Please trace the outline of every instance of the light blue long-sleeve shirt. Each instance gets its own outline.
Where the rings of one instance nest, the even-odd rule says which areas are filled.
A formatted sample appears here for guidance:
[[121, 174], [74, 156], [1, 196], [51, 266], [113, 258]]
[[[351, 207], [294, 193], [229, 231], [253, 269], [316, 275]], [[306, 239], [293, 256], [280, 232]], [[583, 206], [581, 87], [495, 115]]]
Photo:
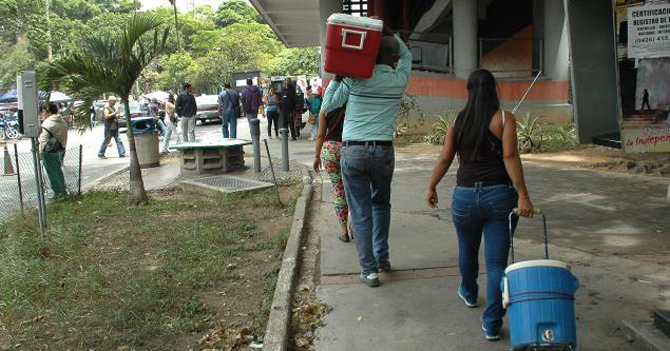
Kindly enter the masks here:
[[400, 58], [396, 69], [384, 64], [377, 64], [374, 69], [372, 77], [368, 79], [346, 78], [341, 82], [331, 81], [324, 95], [322, 106], [322, 111], [329, 112], [347, 103], [346, 117], [344, 121], [343, 141], [389, 141], [393, 140], [395, 122], [398, 116], [401, 101], [408, 83], [411, 70], [412, 58], [410, 51], [397, 34], [394, 38], [399, 42], [400, 52]]

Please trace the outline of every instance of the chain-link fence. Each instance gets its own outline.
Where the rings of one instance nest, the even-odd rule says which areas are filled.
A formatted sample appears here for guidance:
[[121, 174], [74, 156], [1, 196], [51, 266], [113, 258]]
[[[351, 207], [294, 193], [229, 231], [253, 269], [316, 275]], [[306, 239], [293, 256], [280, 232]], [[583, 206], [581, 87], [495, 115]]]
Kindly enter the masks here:
[[[0, 157], [0, 164], [2, 168], [0, 176], [0, 222], [5, 221], [11, 214], [37, 207], [38, 201], [38, 187], [36, 178], [34, 158], [32, 152], [18, 152], [15, 145], [6, 146]], [[47, 201], [51, 199], [81, 192], [82, 146], [69, 149], [62, 153], [49, 154], [44, 153], [40, 156], [43, 178], [43, 187]]]

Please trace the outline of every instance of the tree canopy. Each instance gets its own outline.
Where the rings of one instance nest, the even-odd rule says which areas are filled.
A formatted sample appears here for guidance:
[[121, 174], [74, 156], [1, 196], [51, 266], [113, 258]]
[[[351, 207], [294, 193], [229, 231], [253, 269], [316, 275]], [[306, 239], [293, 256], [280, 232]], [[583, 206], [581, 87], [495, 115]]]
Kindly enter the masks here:
[[[165, 6], [146, 11], [162, 21], [162, 29], [171, 28], [164, 54], [145, 69], [139, 80], [141, 90], [174, 90], [185, 80], [191, 81], [199, 92], [212, 92], [221, 88], [226, 81], [230, 81], [232, 73], [250, 70], [260, 70], [270, 74], [292, 75], [297, 74], [318, 74], [319, 57], [318, 48], [286, 49], [256, 10], [243, 0], [227, 0], [216, 11], [208, 6], [198, 6], [188, 13], [178, 12], [177, 17], [178, 24], [175, 29], [173, 8], [165, 0]], [[3, 58], [0, 62], [0, 93], [13, 88], [17, 74], [23, 70], [38, 69], [48, 62], [48, 52], [51, 47], [54, 59], [80, 53], [82, 40], [89, 35], [112, 38], [118, 35], [119, 31], [135, 15], [134, 0], [50, 0], [50, 13], [47, 21], [46, 10], [47, 0], [0, 0], [0, 18], [13, 19], [0, 22], [0, 49], [3, 53]], [[180, 46], [176, 46], [178, 33]]]

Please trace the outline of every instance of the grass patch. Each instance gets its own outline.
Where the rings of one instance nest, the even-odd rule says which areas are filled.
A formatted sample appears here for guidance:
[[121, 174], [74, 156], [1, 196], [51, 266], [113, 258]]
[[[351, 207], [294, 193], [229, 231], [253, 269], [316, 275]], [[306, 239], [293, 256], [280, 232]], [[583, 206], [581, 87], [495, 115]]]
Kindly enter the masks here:
[[[173, 191], [156, 193], [149, 205], [137, 207], [126, 207], [126, 193], [115, 191], [92, 192], [80, 197], [52, 203], [48, 206], [49, 229], [45, 239], [39, 239], [36, 215], [18, 216], [0, 225], [0, 348], [12, 350], [116, 350], [120, 345], [135, 350], [182, 350], [198, 341], [198, 335], [217, 324], [232, 326], [251, 326], [256, 336], [263, 333], [275, 284], [299, 188], [282, 189], [291, 202], [286, 208], [274, 207], [273, 192], [265, 191], [242, 195], [224, 195], [209, 197]], [[262, 224], [271, 220], [272, 226]]]

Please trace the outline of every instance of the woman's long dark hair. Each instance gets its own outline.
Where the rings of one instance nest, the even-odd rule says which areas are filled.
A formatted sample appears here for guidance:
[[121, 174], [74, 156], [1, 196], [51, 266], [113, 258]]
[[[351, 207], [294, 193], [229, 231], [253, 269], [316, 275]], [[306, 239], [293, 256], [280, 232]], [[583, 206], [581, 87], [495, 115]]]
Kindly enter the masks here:
[[478, 156], [483, 140], [487, 137], [487, 133], [493, 116], [500, 108], [495, 78], [489, 70], [480, 69], [472, 73], [469, 78], [467, 83], [468, 95], [468, 101], [466, 107], [459, 113], [455, 123], [455, 148], [461, 160], [476, 160]]

